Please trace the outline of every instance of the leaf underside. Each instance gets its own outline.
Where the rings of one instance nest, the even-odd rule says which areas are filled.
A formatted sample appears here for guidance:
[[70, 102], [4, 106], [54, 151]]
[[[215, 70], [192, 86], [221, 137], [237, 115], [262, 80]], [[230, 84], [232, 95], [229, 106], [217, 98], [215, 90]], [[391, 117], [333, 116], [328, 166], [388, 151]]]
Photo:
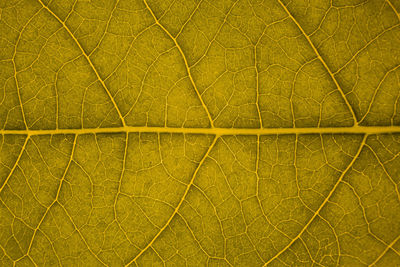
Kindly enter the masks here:
[[0, 0], [0, 266], [373, 266], [400, 266], [400, 0], [319, 0], [311, 1], [265, 0]]

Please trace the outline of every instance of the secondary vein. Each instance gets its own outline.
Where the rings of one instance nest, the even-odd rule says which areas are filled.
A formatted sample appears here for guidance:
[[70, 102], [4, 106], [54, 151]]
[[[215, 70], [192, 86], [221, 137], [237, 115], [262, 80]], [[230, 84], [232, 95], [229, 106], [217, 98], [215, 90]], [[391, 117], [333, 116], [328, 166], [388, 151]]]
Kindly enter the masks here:
[[86, 59], [94, 72], [97, 78], [105, 90], [111, 101], [120, 118], [123, 125], [125, 126], [126, 124], [124, 118], [113, 97], [110, 91], [107, 87], [104, 81], [100, 76], [97, 70], [93, 64], [89, 56], [88, 56], [79, 42], [74, 36], [73, 34], [67, 26], [64, 21], [63, 21], [52, 11], [41, 1], [43, 0], [37, 0], [40, 2], [44, 9], [46, 9], [63, 27], [74, 41], [80, 50], [82, 54]]
[[365, 134], [357, 152], [354, 156], [352, 160], [343, 172], [337, 181], [334, 185], [332, 189], [319, 207], [314, 213], [313, 215], [297, 235], [296, 237], [292, 239], [292, 241], [287, 244], [283, 249], [279, 251], [276, 255], [266, 262], [264, 266], [266, 266], [288, 249], [296, 240], [300, 238], [303, 233], [319, 214], [320, 212], [325, 206], [343, 179], [346, 174], [352, 167], [354, 163], [358, 158], [366, 142], [366, 140], [368, 136], [369, 135]]
[[213, 140], [207, 151], [202, 158], [192, 176], [192, 178], [188, 184], [184, 193], [180, 201], [176, 207], [172, 214], [166, 223], [142, 251], [135, 256], [127, 265], [127, 266], [131, 264], [135, 261], [148, 249], [167, 227], [178, 212], [178, 211], [186, 197], [189, 191], [192, 186], [200, 168], [203, 164], [205, 160], [208, 156], [210, 152], [213, 148], [215, 144], [218, 139], [217, 135]]
[[206, 113], [210, 122], [211, 127], [214, 127], [213, 122], [213, 120], [209, 111], [203, 100], [199, 91], [195, 83], [191, 74], [190, 68], [187, 61], [186, 57], [183, 52], [175, 37], [172, 36], [172, 35], [159, 21], [152, 10], [147, 3], [146, 0], [144, 0], [144, 3], [147, 9], [148, 10], [155, 21], [155, 22], [169, 37], [174, 43], [180, 54], [184, 62], [188, 75], [190, 81]]
[[354, 126], [358, 124], [357, 118], [353, 109], [346, 97], [344, 92], [340, 86], [332, 72], [326, 63], [321, 56], [319, 52], [314, 45], [310, 38], [305, 32], [301, 26], [298, 22], [292, 15], [287, 8], [281, 1], [282, 0], [278, 0], [279, 3], [287, 14], [296, 25], [306, 39], [309, 44], [320, 61], [329, 74], [331, 78], [338, 90], [342, 97], [352, 116], [354, 122]]

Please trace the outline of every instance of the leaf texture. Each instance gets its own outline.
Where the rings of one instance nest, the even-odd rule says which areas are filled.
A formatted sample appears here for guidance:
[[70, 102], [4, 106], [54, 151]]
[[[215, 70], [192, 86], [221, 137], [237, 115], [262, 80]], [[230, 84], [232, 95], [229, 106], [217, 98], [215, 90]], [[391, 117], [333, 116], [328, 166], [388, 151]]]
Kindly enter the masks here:
[[400, 266], [400, 4], [399, 0], [318, 0], [314, 1], [260, 0], [7, 0], [0, 3], [0, 266]]

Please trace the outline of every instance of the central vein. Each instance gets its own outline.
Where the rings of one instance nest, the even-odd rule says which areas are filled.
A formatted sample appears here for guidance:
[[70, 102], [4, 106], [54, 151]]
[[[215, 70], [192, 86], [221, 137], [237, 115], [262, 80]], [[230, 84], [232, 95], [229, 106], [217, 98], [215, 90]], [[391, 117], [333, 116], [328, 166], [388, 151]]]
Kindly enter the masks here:
[[400, 133], [400, 126], [378, 126], [368, 127], [364, 126], [344, 127], [309, 128], [256, 128], [252, 129], [238, 128], [183, 128], [161, 127], [146, 127], [124, 126], [125, 127], [105, 128], [70, 129], [29, 130], [0, 130], [0, 134], [11, 134], [34, 135], [70, 134], [94, 134], [107, 133], [130, 132], [168, 133], [204, 134], [221, 135], [260, 135], [283, 134], [337, 134], [341, 133], [346, 134], [372, 134], [395, 133]]

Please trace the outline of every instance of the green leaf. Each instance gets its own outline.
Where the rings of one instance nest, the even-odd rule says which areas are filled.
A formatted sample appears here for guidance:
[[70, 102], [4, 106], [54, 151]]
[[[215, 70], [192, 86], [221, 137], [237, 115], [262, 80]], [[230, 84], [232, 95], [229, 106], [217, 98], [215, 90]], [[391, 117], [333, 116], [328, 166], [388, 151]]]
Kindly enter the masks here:
[[0, 7], [0, 266], [303, 266], [400, 266], [400, 2], [396, 0], [317, 0], [313, 1], [265, 0], [2, 0]]

